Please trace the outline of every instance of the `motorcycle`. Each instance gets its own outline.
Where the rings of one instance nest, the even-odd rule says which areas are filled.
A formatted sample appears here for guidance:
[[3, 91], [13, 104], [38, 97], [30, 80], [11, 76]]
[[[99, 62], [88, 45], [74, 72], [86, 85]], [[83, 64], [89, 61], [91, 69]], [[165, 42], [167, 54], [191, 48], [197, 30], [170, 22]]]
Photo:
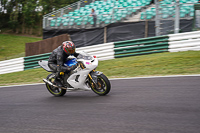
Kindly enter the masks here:
[[92, 56], [84, 52], [80, 52], [77, 58], [72, 58], [67, 60], [64, 64], [64, 66], [68, 66], [77, 65], [75, 69], [70, 71], [69, 73], [65, 72], [60, 73], [62, 77], [63, 80], [61, 81], [63, 85], [63, 87], [59, 87], [54, 84], [55, 78], [55, 73], [50, 69], [48, 65], [48, 61], [42, 60], [38, 61], [38, 64], [45, 70], [49, 72], [51, 72], [52, 73], [48, 75], [46, 79], [42, 79], [46, 84], [47, 89], [52, 95], [57, 96], [61, 96], [65, 95], [66, 91], [87, 90], [91, 90], [95, 93], [101, 96], [107, 95], [110, 91], [111, 87], [110, 81], [108, 79], [102, 72], [98, 71], [96, 71], [96, 69], [98, 65], [98, 60], [96, 56]]

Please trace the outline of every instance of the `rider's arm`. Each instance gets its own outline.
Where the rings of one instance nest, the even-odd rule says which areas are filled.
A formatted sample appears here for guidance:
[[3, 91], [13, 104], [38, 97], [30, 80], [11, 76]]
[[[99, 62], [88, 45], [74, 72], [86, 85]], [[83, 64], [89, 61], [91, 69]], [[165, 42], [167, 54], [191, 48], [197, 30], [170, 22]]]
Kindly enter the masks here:
[[80, 54], [75, 52], [74, 55], [76, 57]]
[[63, 70], [62, 71], [63, 59], [63, 55], [58, 52], [57, 55], [57, 72], [62, 72]]
[[63, 59], [63, 54], [61, 53], [57, 53], [57, 64], [58, 66], [62, 66], [64, 64]]
[[63, 58], [64, 58], [62, 54], [60, 56], [58, 53], [57, 58], [57, 71], [59, 72], [63, 72], [70, 71], [76, 67], [74, 66], [71, 67], [67, 66], [63, 66], [64, 62], [63, 63]]

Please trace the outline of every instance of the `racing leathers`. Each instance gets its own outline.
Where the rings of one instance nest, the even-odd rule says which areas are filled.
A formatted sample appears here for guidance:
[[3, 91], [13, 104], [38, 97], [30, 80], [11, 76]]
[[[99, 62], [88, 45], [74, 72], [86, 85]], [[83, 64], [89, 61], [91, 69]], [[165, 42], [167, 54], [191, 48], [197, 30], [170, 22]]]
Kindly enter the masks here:
[[[65, 53], [63, 49], [62, 50], [62, 46], [60, 46], [54, 50], [53, 51], [49, 58], [48, 64], [49, 68], [53, 70], [54, 72], [55, 74], [56, 72], [56, 77], [55, 81], [56, 83], [59, 87], [62, 86], [62, 83], [59, 81], [62, 80], [60, 76], [60, 72], [68, 72], [68, 73], [76, 67], [77, 66], [70, 66], [72, 67], [66, 66], [64, 66], [65, 61], [67, 61], [67, 60], [70, 55]], [[73, 55], [73, 56], [77, 57], [79, 54], [75, 52]]]

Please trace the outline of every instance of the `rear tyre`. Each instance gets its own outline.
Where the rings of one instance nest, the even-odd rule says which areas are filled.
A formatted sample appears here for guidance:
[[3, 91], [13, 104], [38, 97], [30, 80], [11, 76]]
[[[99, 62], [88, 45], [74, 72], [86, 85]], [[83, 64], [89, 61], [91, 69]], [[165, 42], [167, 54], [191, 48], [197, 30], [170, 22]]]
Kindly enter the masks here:
[[[47, 90], [53, 95], [57, 97], [62, 96], [66, 93], [66, 90], [64, 89], [54, 87], [46, 83]], [[55, 78], [56, 77], [52, 75], [54, 74], [49, 74], [46, 79], [53, 83], [54, 83]]]
[[92, 81], [90, 81], [90, 85], [92, 90], [97, 94], [101, 96], [107, 95], [110, 91], [111, 87], [111, 85], [107, 77], [103, 74], [102, 74], [98, 76], [97, 79], [97, 88]]

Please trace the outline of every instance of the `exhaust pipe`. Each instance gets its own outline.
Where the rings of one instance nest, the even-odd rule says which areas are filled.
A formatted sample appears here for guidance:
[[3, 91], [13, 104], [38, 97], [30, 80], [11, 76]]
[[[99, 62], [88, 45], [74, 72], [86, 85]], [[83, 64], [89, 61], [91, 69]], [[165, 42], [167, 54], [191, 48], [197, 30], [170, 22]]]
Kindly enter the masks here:
[[71, 88], [59, 87], [53, 84], [53, 83], [46, 79], [43, 79], [44, 82], [54, 87], [64, 89], [68, 91], [76, 91], [81, 90], [86, 91], [90, 91], [92, 89], [83, 89], [75, 88]]
[[56, 85], [55, 85], [46, 79], [43, 79], [44, 82], [52, 86], [56, 87]]
[[51, 82], [46, 79], [43, 79], [44, 82], [54, 87], [63, 89], [67, 89], [67, 88], [56, 86], [58, 85], [55, 85]]

